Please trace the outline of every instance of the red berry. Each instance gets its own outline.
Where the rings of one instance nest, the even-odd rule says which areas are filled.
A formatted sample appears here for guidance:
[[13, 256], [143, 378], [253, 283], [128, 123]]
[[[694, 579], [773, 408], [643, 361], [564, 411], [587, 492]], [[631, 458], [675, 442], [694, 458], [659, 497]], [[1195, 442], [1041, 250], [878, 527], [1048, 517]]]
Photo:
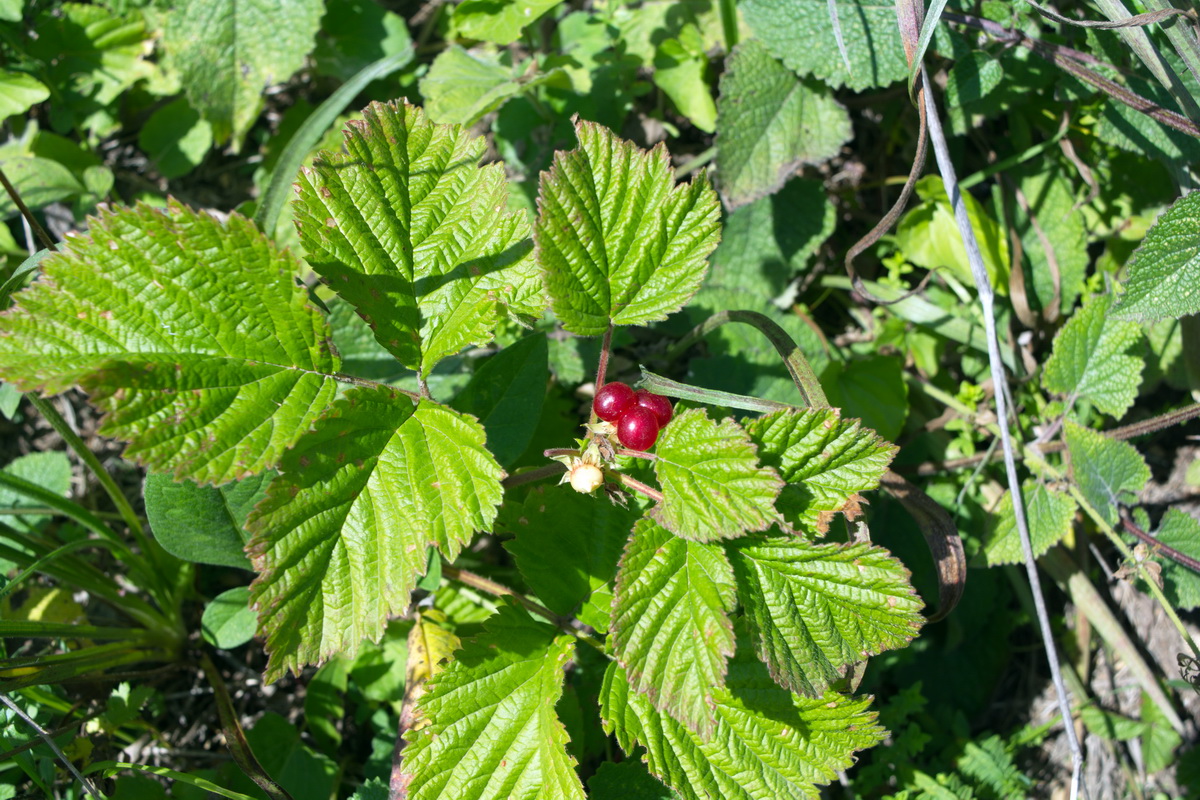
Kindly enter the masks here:
[[645, 451], [653, 445], [657, 437], [659, 428], [657, 419], [653, 411], [638, 405], [634, 405], [623, 414], [617, 423], [618, 429], [617, 436], [622, 445], [632, 450]]
[[650, 410], [654, 413], [660, 429], [665, 427], [671, 420], [673, 416], [673, 408], [669, 399], [663, 396], [653, 394], [645, 390], [637, 390], [636, 399], [637, 404]]
[[614, 382], [604, 384], [596, 393], [593, 404], [593, 410], [600, 419], [609, 422], [616, 422], [624, 412], [635, 405], [635, 392], [625, 383]]

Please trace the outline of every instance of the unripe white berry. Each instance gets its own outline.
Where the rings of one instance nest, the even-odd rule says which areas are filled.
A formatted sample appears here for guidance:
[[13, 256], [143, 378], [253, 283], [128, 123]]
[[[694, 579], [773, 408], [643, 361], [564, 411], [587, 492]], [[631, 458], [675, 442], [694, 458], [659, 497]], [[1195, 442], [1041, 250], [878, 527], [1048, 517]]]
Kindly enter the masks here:
[[588, 463], [581, 463], [572, 468], [569, 478], [572, 488], [581, 493], [590, 493], [602, 485], [604, 481], [603, 472], [598, 466]]

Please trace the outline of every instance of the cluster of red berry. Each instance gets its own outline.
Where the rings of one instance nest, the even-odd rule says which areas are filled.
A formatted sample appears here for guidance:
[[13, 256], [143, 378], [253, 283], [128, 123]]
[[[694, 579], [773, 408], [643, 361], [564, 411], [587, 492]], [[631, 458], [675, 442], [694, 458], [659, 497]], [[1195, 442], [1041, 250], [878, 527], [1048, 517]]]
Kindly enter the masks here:
[[672, 404], [667, 398], [644, 390], [635, 391], [623, 382], [605, 383], [596, 393], [592, 408], [600, 419], [617, 425], [617, 438], [623, 446], [632, 450], [644, 451], [651, 447], [656, 440], [659, 431], [669, 423], [673, 415]]

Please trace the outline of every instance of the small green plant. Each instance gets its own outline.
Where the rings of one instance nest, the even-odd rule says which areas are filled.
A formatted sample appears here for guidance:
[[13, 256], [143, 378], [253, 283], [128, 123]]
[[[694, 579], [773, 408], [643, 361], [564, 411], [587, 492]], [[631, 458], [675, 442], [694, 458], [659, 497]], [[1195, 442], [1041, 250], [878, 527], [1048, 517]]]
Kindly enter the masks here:
[[[906, 646], [921, 627], [920, 606], [904, 566], [880, 546], [826, 536], [839, 515], [854, 522], [862, 493], [877, 487], [896, 449], [829, 406], [802, 357], [798, 389], [811, 407], [775, 405], [769, 413], [750, 419], [667, 403], [625, 388], [632, 410], [607, 407], [619, 384], [604, 382], [612, 329], [658, 321], [682, 307], [700, 285], [719, 235], [718, 201], [703, 174], [676, 186], [663, 148], [642, 152], [597, 124], [577, 123], [578, 149], [558, 153], [541, 182], [536, 222], [508, 210], [502, 165], [478, 166], [485, 145], [458, 126], [434, 125], [415, 105], [372, 105], [347, 131], [345, 154], [325, 153], [300, 174], [294, 215], [307, 262], [368, 325], [377, 344], [416, 376], [414, 392], [345, 373], [328, 317], [298, 281], [303, 265], [236, 214], [224, 222], [179, 205], [109, 209], [43, 265], [44, 273], [0, 319], [0, 375], [25, 389], [53, 392], [81, 384], [106, 416], [103, 432], [130, 442], [127, 454], [155, 470], [220, 486], [277, 470], [247, 521], [255, 580], [249, 592], [269, 654], [268, 680], [339, 655], [352, 657], [408, 606], [436, 550], [441, 574], [488, 590], [489, 582], [453, 565], [478, 532], [504, 533], [526, 591], [501, 605], [426, 688], [402, 758], [410, 798], [583, 797], [557, 713], [567, 666], [587, 647], [607, 662], [599, 692], [599, 716], [627, 754], [684, 797], [808, 796], [884, 735], [864, 698], [837, 692], [853, 666], [882, 651]], [[569, 488], [532, 485], [565, 469], [553, 460], [505, 475], [531, 434], [503, 412], [510, 398], [541, 398], [546, 385], [515, 368], [489, 376], [491, 388], [469, 386], [450, 406], [435, 397], [428, 380], [441, 360], [543, 317], [548, 311], [573, 334], [603, 335], [596, 406], [616, 421], [593, 424], [579, 447], [547, 451], [565, 461], [585, 460], [603, 476]], [[544, 336], [519, 332], [501, 354], [546, 357]], [[761, 400], [713, 393], [722, 407], [762, 409]], [[704, 398], [704, 389], [685, 387], [675, 393]]]

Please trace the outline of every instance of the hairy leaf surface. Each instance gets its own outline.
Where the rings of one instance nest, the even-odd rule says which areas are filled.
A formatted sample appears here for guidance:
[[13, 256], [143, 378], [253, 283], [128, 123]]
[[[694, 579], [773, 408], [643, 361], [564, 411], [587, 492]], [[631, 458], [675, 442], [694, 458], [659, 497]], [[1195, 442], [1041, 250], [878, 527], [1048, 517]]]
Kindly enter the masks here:
[[337, 654], [354, 655], [363, 639], [378, 640], [388, 617], [404, 610], [419, 577], [425, 573], [428, 546], [435, 546], [451, 562], [476, 530], [489, 531], [502, 495], [503, 472], [484, 446], [484, 430], [473, 418], [429, 402], [417, 402], [397, 391], [383, 388], [349, 390], [285, 456], [281, 473], [247, 523], [254, 535], [247, 547], [259, 576], [251, 587], [271, 655], [267, 671], [269, 680]]
[[731, 420], [713, 421], [700, 409], [690, 409], [677, 416], [662, 432], [656, 448], [655, 472], [662, 486], [663, 500], [650, 514], [670, 531], [683, 538], [701, 542], [733, 538], [768, 527], [775, 518], [774, 502], [783, 484], [773, 468], [760, 467], [755, 448], [745, 430]]
[[824, 91], [801, 81], [794, 72], [776, 60], [759, 40], [752, 39], [739, 45], [730, 57], [720, 83], [717, 148], [718, 182], [727, 208], [736, 208], [779, 190], [800, 165], [821, 163], [836, 155], [852, 134], [849, 116], [844, 107]]
[[632, 756], [638, 743], [646, 748], [644, 759], [652, 773], [688, 800], [776, 800], [780, 798], [819, 797], [817, 786], [835, 780], [837, 771], [854, 763], [853, 752], [876, 745], [886, 734], [867, 707], [871, 698], [853, 699], [831, 692], [819, 698], [805, 698], [789, 694], [774, 684], [763, 665], [742, 645], [730, 666], [726, 688], [715, 691], [717, 726], [710, 736], [702, 737], [656, 709], [632, 688], [623, 667], [614, 662], [608, 666], [601, 695], [601, 715], [607, 730], [614, 733], [623, 750]]
[[693, 729], [708, 734], [714, 726], [712, 693], [723, 684], [727, 660], [733, 653], [735, 640], [729, 615], [737, 606], [733, 570], [719, 545], [683, 540], [646, 518], [637, 524], [626, 548], [617, 577], [612, 620], [613, 645], [634, 689], [645, 694], [654, 706]]
[[842, 419], [838, 409], [821, 408], [798, 411], [782, 410], [747, 422], [746, 428], [764, 464], [774, 467], [788, 484], [781, 494], [777, 507], [789, 522], [824, 533], [833, 514], [837, 512], [857, 513], [858, 493], [877, 488], [897, 449], [855, 419]]
[[820, 696], [839, 677], [843, 668], [886, 650], [904, 648], [916, 636], [924, 620], [919, 613], [923, 605], [911, 585], [908, 570], [885, 549], [865, 543], [850, 545], [809, 543], [797, 537], [755, 537], [738, 540], [727, 547], [738, 579], [739, 592], [758, 652], [779, 685], [803, 695]]
[[[1027, 480], [1022, 485], [1022, 493], [1034, 558], [1040, 557], [1070, 533], [1077, 509], [1076, 501], [1067, 493], [1050, 489], [1037, 481]], [[988, 532], [979, 560], [988, 566], [1024, 563], [1024, 556], [1017, 527], [1012, 494], [1007, 492], [989, 519]]]
[[334, 290], [352, 303], [374, 331], [377, 341], [405, 365], [427, 376], [437, 362], [471, 344], [490, 343], [494, 328], [507, 311], [537, 315], [543, 302], [530, 251], [525, 215], [506, 212], [507, 192], [502, 164], [478, 167], [486, 143], [460, 127], [435, 125], [416, 106], [373, 104], [346, 130], [346, 154], [324, 152], [300, 174], [295, 216], [309, 262]]
[[1071, 471], [1083, 495], [1109, 524], [1116, 524], [1118, 517], [1118, 505], [1131, 503], [1144, 488], [1150, 477], [1150, 470], [1140, 453], [1129, 443], [1113, 439], [1067, 420], [1064, 426], [1064, 436], [1070, 457]]
[[1053, 351], [1044, 368], [1044, 383], [1047, 389], [1072, 398], [1086, 398], [1102, 411], [1120, 420], [1134, 401], [1142, 378], [1143, 357], [1129, 354], [1130, 349], [1142, 339], [1141, 329], [1136, 323], [1115, 319], [1111, 314], [1112, 296], [1100, 296], [1093, 299], [1071, 317], [1055, 337]]
[[1149, 321], [1170, 317], [1180, 317], [1200, 311], [1200, 233], [1197, 228], [1200, 217], [1200, 195], [1186, 193], [1158, 218], [1129, 262], [1125, 291], [1113, 313], [1119, 318]]
[[706, 272], [706, 258], [719, 242], [720, 212], [716, 195], [703, 172], [687, 184], [676, 186], [667, 152], [661, 145], [646, 153], [596, 123], [576, 121], [577, 150], [556, 153], [551, 169], [542, 174], [539, 191], [539, 213], [534, 229], [538, 263], [542, 269], [552, 309], [567, 330], [584, 335], [602, 335], [610, 324], [635, 325], [660, 320], [682, 307], [698, 288]]
[[506, 603], [485, 624], [485, 632], [466, 642], [449, 666], [429, 685], [419, 707], [429, 724], [420, 731], [408, 734], [403, 770], [412, 776], [408, 797], [412, 800], [566, 800], [584, 800], [583, 787], [574, 769], [575, 761], [566, 751], [567, 732], [555, 714], [555, 705], [563, 691], [564, 667], [573, 652], [573, 638], [532, 620], [524, 610]]
[[[1159, 553], [1151, 546], [1150, 551], [1162, 564], [1161, 573], [1164, 591], [1169, 601], [1179, 610], [1189, 610], [1200, 607], [1200, 574], [1168, 557]], [[1167, 510], [1155, 535], [1158, 541], [1194, 559], [1200, 560], [1200, 522], [1180, 509], [1173, 508]]]
[[68, 249], [43, 261], [44, 277], [14, 297], [17, 305], [0, 316], [0, 375], [23, 388], [56, 393], [78, 384], [90, 393], [91, 402], [108, 413], [100, 433], [129, 441], [126, 455], [150, 467], [206, 483], [222, 483], [271, 468], [334, 397], [339, 359], [332, 350], [326, 321], [294, 280], [300, 265], [288, 252], [279, 250], [242, 217], [233, 213], [226, 224], [173, 202], [165, 211], [143, 206], [105, 212], [92, 220], [88, 235], [70, 239]]

